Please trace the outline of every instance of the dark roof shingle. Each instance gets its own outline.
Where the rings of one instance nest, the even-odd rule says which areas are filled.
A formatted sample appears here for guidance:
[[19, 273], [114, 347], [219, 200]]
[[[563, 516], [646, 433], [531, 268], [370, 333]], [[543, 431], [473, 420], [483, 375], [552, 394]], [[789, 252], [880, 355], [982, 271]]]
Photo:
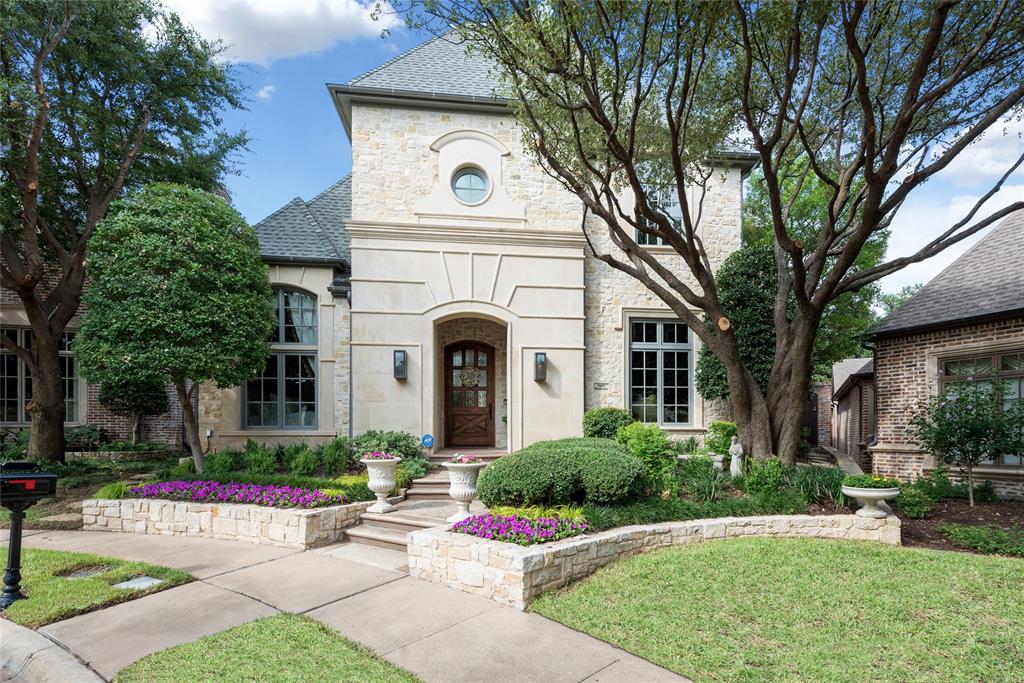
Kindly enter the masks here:
[[269, 260], [278, 259], [292, 261], [341, 261], [350, 262], [350, 241], [344, 222], [351, 217], [351, 176], [346, 176], [308, 202], [297, 197], [253, 226], [259, 240], [261, 257]]
[[371, 88], [457, 96], [504, 99], [498, 95], [500, 85], [500, 72], [493, 61], [476, 51], [467, 51], [467, 44], [451, 33], [423, 43], [366, 73], [352, 79], [346, 85]]
[[869, 333], [873, 336], [888, 336], [925, 328], [945, 327], [1024, 311], [1024, 211], [1018, 211], [1003, 220], [986, 236], [931, 280], [907, 301], [884, 319]]

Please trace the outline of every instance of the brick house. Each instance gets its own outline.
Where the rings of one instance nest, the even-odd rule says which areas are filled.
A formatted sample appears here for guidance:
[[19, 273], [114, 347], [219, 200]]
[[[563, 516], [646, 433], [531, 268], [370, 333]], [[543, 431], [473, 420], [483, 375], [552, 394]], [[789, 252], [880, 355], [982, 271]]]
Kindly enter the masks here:
[[[585, 246], [582, 203], [534, 163], [505, 99], [499, 98], [495, 65], [439, 37], [328, 91], [352, 147], [352, 173], [309, 201], [297, 198], [255, 225], [277, 298], [280, 319], [272, 356], [260, 377], [234, 389], [203, 388], [200, 397], [201, 433], [211, 432], [213, 447], [235, 447], [249, 437], [271, 443], [306, 439], [311, 442], [372, 429], [394, 429], [434, 437], [434, 447], [473, 447], [511, 451], [538, 440], [580, 434], [583, 411], [593, 406], [617, 406], [680, 435], [701, 434], [715, 411], [693, 388], [693, 371], [700, 340], [641, 284], [597, 261]], [[748, 152], [723, 152], [711, 161], [714, 172], [703, 203], [700, 232], [713, 268], [741, 245], [741, 182], [756, 161]], [[587, 227], [601, 249], [612, 249], [605, 231], [590, 217]], [[671, 248], [650, 244], [677, 273], [685, 270]]]
[[[879, 324], [870, 334], [875, 345], [874, 376], [876, 394], [877, 436], [870, 448], [874, 472], [903, 479], [913, 479], [935, 467], [934, 457], [921, 450], [908, 433], [907, 424], [918, 401], [970, 376], [976, 381], [1003, 381], [1010, 400], [1024, 396], [1024, 212], [1017, 212], [1002, 221], [986, 236]], [[997, 459], [978, 468], [978, 480], [990, 480], [1004, 497], [1024, 498], [1024, 454]]]
[[874, 431], [874, 403], [873, 358], [851, 358], [835, 363], [833, 367], [833, 378], [831, 386], [836, 388], [831, 396], [834, 414], [832, 422], [832, 443], [834, 448], [860, 464], [863, 469], [870, 469], [870, 457], [866, 448], [872, 439]]

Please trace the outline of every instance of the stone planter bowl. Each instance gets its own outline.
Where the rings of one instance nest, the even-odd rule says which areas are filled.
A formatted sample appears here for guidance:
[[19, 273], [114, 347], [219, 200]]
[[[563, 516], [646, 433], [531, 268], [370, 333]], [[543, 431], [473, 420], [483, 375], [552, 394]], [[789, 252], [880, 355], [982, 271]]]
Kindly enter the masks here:
[[449, 472], [450, 485], [449, 494], [459, 507], [458, 511], [446, 519], [450, 523], [459, 522], [471, 516], [469, 509], [471, 502], [476, 496], [476, 485], [480, 470], [485, 467], [487, 463], [453, 463], [447, 462], [442, 464]]
[[856, 512], [856, 516], [878, 519], [885, 518], [888, 514], [879, 508], [876, 504], [883, 500], [890, 500], [896, 498], [900, 493], [900, 489], [895, 487], [891, 488], [862, 488], [843, 485], [841, 489], [844, 495], [855, 499], [862, 505]]
[[388, 496], [395, 486], [395, 470], [402, 459], [397, 457], [392, 459], [385, 460], [361, 459], [360, 462], [366, 466], [368, 471], [368, 486], [374, 493], [377, 499], [366, 511], [374, 513], [387, 513], [397, 508], [388, 502]]

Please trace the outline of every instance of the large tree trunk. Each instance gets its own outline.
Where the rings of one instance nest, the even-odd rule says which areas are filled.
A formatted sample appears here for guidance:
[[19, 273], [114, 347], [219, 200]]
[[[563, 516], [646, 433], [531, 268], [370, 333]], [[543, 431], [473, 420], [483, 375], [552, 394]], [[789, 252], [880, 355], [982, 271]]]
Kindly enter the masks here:
[[140, 436], [142, 416], [138, 413], [134, 413], [132, 417], [133, 421], [132, 424], [132, 434], [131, 441], [133, 445], [137, 444]]
[[186, 435], [197, 473], [203, 473], [205, 464], [205, 456], [199, 439], [198, 416], [192, 404], [190, 391], [186, 391], [185, 380], [179, 379], [174, 382], [175, 390], [181, 407]]
[[32, 375], [32, 398], [28, 406], [31, 417], [31, 429], [28, 453], [29, 460], [41, 462], [64, 462], [64, 424], [66, 413], [64, 394], [64, 384], [61, 376], [58, 350], [55, 342], [47, 336], [39, 334], [33, 326], [33, 353], [35, 361], [34, 366], [30, 368]]

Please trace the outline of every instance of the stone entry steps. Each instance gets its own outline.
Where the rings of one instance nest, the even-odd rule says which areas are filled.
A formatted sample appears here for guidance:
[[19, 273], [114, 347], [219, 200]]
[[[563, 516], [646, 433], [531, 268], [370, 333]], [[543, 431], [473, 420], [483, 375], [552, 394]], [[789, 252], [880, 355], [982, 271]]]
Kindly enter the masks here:
[[364, 512], [360, 514], [360, 523], [345, 530], [345, 537], [351, 542], [374, 546], [397, 551], [406, 552], [407, 546], [407, 534], [412, 531], [440, 526], [439, 520], [393, 512], [384, 514]]

